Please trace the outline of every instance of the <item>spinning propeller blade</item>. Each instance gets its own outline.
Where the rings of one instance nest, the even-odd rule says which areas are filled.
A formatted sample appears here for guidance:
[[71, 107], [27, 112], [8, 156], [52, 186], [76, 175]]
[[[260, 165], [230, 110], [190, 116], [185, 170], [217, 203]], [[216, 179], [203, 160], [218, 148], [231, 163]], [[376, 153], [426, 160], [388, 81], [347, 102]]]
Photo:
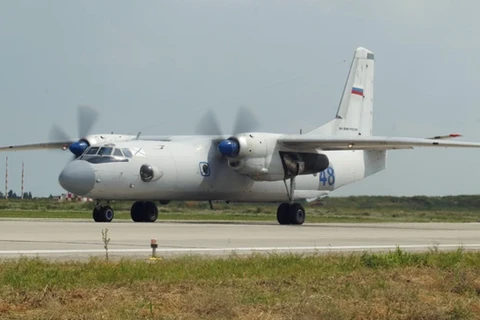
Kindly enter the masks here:
[[64, 129], [57, 125], [53, 125], [50, 131], [49, 136], [50, 144], [61, 141], [66, 144], [61, 148], [66, 151], [65, 145], [73, 153], [73, 160], [84, 151], [88, 147], [88, 143], [83, 141], [79, 141], [79, 139], [86, 137], [97, 120], [99, 115], [99, 113], [94, 109], [90, 107], [86, 106], [78, 106], [77, 111], [78, 136], [76, 139], [72, 139], [66, 132]]
[[237, 111], [236, 120], [233, 132], [233, 136], [234, 135], [247, 132], [255, 131], [258, 126], [259, 126], [259, 122], [256, 119], [255, 115], [244, 106], [240, 106], [238, 110]]
[[56, 125], [53, 125], [50, 131], [49, 138], [49, 140], [53, 142], [60, 141], [68, 141], [72, 140], [71, 138], [62, 128], [55, 124]]
[[200, 120], [196, 128], [195, 133], [199, 135], [221, 135], [222, 133], [217, 119], [213, 111], [209, 110], [205, 114]]
[[[255, 115], [244, 106], [240, 106], [237, 111], [234, 123], [234, 129], [231, 135], [234, 135], [246, 132], [250, 132], [256, 130], [259, 125], [259, 123]], [[202, 135], [222, 135], [222, 131], [216, 116], [213, 112], [214, 111], [208, 110], [200, 120], [196, 127], [195, 134]]]
[[86, 106], [79, 106], [77, 110], [78, 132], [78, 134], [79, 138], [83, 138], [89, 134], [91, 129], [97, 120], [99, 115], [99, 113], [94, 109], [90, 107]]
[[[243, 133], [255, 131], [259, 125], [255, 115], [244, 106], [240, 106], [237, 111], [234, 123], [234, 129], [232, 135], [237, 135]], [[196, 128], [196, 134], [221, 136], [221, 130], [215, 115], [210, 109], [200, 120]], [[239, 143], [234, 139], [228, 139], [224, 140], [212, 139], [212, 147], [218, 150], [222, 156], [235, 156], [239, 151]]]

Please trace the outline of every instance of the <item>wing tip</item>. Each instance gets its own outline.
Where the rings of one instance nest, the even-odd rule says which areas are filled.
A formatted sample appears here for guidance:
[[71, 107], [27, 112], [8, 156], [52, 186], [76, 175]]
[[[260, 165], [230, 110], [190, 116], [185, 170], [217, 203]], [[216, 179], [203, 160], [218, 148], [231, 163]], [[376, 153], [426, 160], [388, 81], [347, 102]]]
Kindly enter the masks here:
[[458, 133], [451, 133], [447, 135], [441, 135], [428, 138], [429, 139], [439, 140], [440, 139], [445, 139], [454, 138], [463, 137], [463, 135]]

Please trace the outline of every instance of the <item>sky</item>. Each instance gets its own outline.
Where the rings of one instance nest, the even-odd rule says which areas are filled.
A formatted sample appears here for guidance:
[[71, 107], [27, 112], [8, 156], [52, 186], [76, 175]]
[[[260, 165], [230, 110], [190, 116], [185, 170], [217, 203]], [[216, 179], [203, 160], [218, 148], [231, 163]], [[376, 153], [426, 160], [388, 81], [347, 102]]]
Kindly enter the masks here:
[[[464, 141], [480, 141], [480, 107], [476, 88], [480, 67], [477, 54], [480, 50], [480, 21], [476, 15], [480, 7], [477, 1], [414, 0], [396, 1], [231, 0], [165, 1], [112, 1], [17, 0], [0, 2], [0, 145], [46, 142], [53, 124], [59, 124], [73, 139], [78, 137], [76, 113], [78, 105], [90, 105], [101, 113], [91, 133], [136, 133], [142, 130], [146, 134], [192, 134], [200, 117], [209, 109], [215, 112], [225, 133], [232, 129], [236, 110], [241, 105], [247, 106], [257, 117], [262, 132], [284, 133], [307, 132], [331, 120], [335, 115], [354, 50], [361, 45], [375, 53], [374, 136], [427, 137], [440, 134], [461, 133]], [[480, 149], [424, 149], [389, 151], [387, 169], [368, 178], [337, 190], [330, 195], [439, 195], [480, 193]], [[20, 192], [22, 160], [25, 165], [25, 191], [31, 191], [34, 197], [65, 192], [58, 183], [58, 175], [71, 156], [68, 151], [42, 150], [6, 152], [0, 155], [0, 168], [5, 168], [5, 156], [8, 156], [8, 189]]]

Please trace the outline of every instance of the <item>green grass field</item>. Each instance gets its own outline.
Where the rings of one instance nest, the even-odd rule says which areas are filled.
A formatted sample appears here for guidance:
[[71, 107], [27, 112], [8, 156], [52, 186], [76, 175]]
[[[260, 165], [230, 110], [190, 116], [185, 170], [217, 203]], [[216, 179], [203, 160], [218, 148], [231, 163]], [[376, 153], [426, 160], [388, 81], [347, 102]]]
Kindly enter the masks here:
[[[476, 222], [480, 220], [480, 196], [465, 196], [437, 197], [343, 197], [328, 198], [313, 203], [305, 204], [307, 215], [306, 222], [450, 222]], [[261, 221], [276, 221], [276, 212], [277, 204], [266, 204], [258, 203], [236, 204], [214, 203], [214, 210], [211, 210], [206, 202], [173, 202], [165, 206], [159, 205], [159, 220], [174, 220]], [[76, 218], [91, 219], [92, 203], [60, 202], [49, 199], [20, 200], [16, 199], [2, 200], [0, 202], [0, 217], [9, 218]], [[115, 211], [115, 219], [130, 219], [129, 209], [133, 202], [120, 202], [110, 203]]]
[[478, 319], [480, 315], [480, 253], [458, 251], [441, 253], [434, 250], [424, 253], [409, 253], [398, 250], [387, 254], [381, 254], [269, 255], [232, 256], [223, 258], [211, 258], [190, 256], [154, 261], [129, 260], [113, 261], [97, 258], [87, 262], [67, 262], [57, 263], [36, 259], [11, 260], [0, 262], [0, 319], [337, 319]]

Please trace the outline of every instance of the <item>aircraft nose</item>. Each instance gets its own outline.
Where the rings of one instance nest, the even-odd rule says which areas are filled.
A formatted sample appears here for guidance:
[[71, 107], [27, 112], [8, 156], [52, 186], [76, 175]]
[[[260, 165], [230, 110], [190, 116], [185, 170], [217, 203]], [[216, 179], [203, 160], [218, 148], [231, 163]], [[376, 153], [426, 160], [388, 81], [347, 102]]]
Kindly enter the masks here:
[[66, 190], [76, 195], [82, 196], [85, 195], [93, 189], [95, 182], [95, 174], [91, 164], [85, 161], [81, 160], [74, 160], [69, 163], [65, 167], [60, 174], [58, 180], [61, 186]]

